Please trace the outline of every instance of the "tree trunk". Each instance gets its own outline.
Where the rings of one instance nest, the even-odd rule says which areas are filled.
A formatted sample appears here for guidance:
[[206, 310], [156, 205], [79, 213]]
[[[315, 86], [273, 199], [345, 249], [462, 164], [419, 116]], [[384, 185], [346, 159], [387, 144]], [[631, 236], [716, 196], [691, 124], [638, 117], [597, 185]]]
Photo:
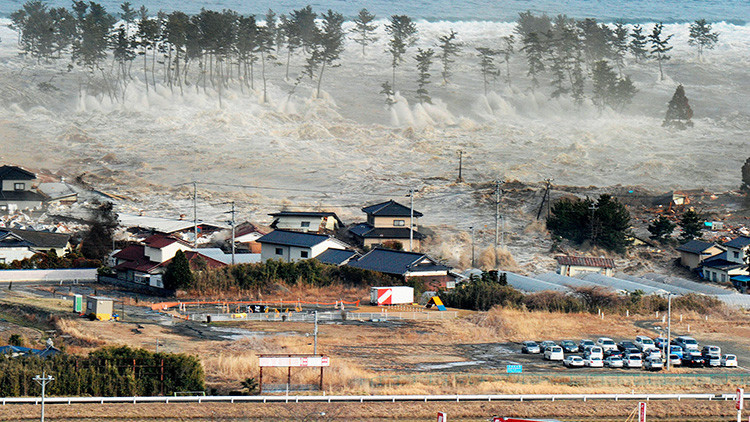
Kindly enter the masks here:
[[289, 47], [288, 52], [288, 53], [286, 65], [286, 69], [285, 80], [287, 80], [289, 79], [289, 75], [290, 59], [292, 50]]
[[316, 97], [316, 98], [320, 98], [320, 91], [323, 74], [325, 67], [326, 64], [325, 59], [322, 64], [318, 80], [317, 84]]
[[262, 66], [263, 94], [263, 103], [267, 103], [267, 85], [265, 67], [265, 54], [262, 50], [261, 54]]
[[144, 52], [143, 56], [144, 60], [144, 75], [146, 87], [147, 95], [149, 91], [149, 84], [147, 70], [147, 51], [145, 45], [144, 48]]

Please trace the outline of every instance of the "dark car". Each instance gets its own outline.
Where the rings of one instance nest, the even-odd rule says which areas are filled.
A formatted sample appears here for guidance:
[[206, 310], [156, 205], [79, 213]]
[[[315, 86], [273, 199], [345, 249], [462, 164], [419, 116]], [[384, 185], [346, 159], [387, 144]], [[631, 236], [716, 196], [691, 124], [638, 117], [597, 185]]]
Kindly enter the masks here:
[[563, 349], [565, 353], [575, 353], [579, 351], [578, 345], [574, 342], [570, 340], [564, 340], [560, 342], [560, 345]]
[[617, 346], [620, 351], [625, 352], [626, 350], [633, 349], [637, 349], [636, 345], [633, 342], [629, 341], [623, 341], [619, 343], [618, 342]]
[[614, 349], [611, 349], [604, 351], [604, 357], [606, 358], [612, 356], [616, 356], [623, 357], [623, 352], [619, 350]]
[[700, 355], [696, 354], [686, 354], [682, 360], [682, 366], [696, 367], [700, 367], [704, 366], [705, 362], [704, 358]]
[[631, 348], [626, 348], [626, 349], [622, 351], [623, 355], [624, 356], [628, 356], [632, 354], [641, 354], [641, 350], [636, 347], [629, 347]]

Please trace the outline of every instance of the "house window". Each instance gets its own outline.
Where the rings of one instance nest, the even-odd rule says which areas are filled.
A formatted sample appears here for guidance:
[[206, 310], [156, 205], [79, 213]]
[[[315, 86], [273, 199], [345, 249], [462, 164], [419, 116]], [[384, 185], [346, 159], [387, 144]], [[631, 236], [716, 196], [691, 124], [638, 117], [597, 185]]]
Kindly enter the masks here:
[[283, 248], [275, 248], [275, 254], [278, 255], [283, 255]]
[[736, 259], [739, 259], [739, 253], [738, 251], [734, 251], [733, 253], [733, 257]]
[[393, 225], [396, 226], [405, 226], [405, 220], [393, 220]]
[[303, 258], [308, 258], [309, 254], [308, 256], [308, 251], [301, 251], [300, 253], [300, 257]]
[[725, 276], [725, 274], [721, 274], [721, 282], [725, 282], [726, 281]]
[[715, 283], [717, 280], [717, 274], [716, 272], [712, 272], [712, 279]]
[[301, 223], [301, 227], [304, 228], [309, 228], [310, 226], [310, 222], [308, 221], [302, 221]]
[[14, 190], [25, 190], [25, 183], [14, 183]]

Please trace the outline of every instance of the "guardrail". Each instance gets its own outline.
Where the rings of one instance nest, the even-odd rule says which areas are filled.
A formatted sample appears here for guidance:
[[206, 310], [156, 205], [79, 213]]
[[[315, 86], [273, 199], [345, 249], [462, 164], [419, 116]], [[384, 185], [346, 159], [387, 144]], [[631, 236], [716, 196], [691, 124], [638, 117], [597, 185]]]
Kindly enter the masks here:
[[[459, 313], [454, 311], [390, 312], [373, 313], [365, 312], [345, 312], [345, 318], [342, 312], [337, 311], [333, 312], [318, 312], [318, 321], [340, 321], [344, 320], [369, 321], [375, 321], [382, 322], [386, 321], [415, 320], [439, 320], [456, 318]], [[227, 321], [273, 321], [314, 322], [316, 316], [312, 313], [298, 312], [280, 312], [246, 313], [224, 313], [218, 314], [198, 313], [190, 314], [188, 319], [198, 321], [206, 321], [209, 315], [212, 322]]]
[[[45, 404], [71, 404], [148, 403], [239, 403], [243, 402], [256, 403], [345, 402], [423, 402], [510, 401], [584, 401], [593, 400], [628, 401], [691, 400], [722, 401], [735, 400], [735, 394], [722, 394], [703, 393], [699, 394], [532, 394], [510, 395], [381, 395], [341, 396], [312, 395], [296, 396], [179, 396], [175, 397], [163, 396], [123, 397], [45, 397]], [[41, 398], [35, 397], [15, 397], [13, 398], [0, 398], [1, 405], [20, 404], [32, 404], [37, 405], [41, 403]]]

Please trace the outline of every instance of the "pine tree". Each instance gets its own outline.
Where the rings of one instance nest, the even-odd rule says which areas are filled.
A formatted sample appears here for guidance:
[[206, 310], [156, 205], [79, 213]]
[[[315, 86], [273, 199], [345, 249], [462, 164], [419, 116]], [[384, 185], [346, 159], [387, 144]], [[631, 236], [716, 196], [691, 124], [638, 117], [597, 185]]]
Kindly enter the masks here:
[[392, 58], [391, 64], [392, 68], [392, 89], [396, 89], [395, 76], [396, 69], [403, 61], [403, 57], [406, 52], [408, 47], [413, 46], [417, 40], [417, 28], [415, 23], [407, 15], [392, 15], [389, 23], [385, 25], [385, 30], [391, 37], [388, 43], [388, 52]]
[[448, 79], [451, 75], [451, 66], [455, 61], [454, 59], [461, 50], [463, 43], [456, 41], [456, 35], [458, 34], [451, 29], [449, 34], [438, 37], [438, 46], [441, 50], [439, 57], [443, 67], [441, 74], [444, 84], [448, 84]]
[[534, 32], [526, 36], [523, 40], [524, 45], [521, 50], [526, 53], [528, 66], [529, 68], [527, 74], [531, 78], [532, 88], [536, 88], [539, 86], [538, 75], [546, 69], [543, 60], [546, 52], [546, 48], [542, 43], [539, 35]]
[[427, 90], [427, 87], [430, 83], [431, 74], [429, 72], [435, 52], [431, 49], [424, 50], [420, 48], [415, 58], [417, 63], [418, 78], [417, 79], [418, 88], [416, 92], [418, 101], [421, 103], [431, 103], [431, 99]]
[[689, 45], [697, 47], [699, 59], [702, 59], [704, 49], [713, 49], [718, 41], [719, 33], [715, 32], [712, 32], [712, 25], [704, 19], [699, 19], [690, 25], [690, 31], [688, 43]]
[[513, 35], [509, 35], [501, 37], [501, 41], [502, 47], [498, 50], [498, 54], [502, 55], [506, 68], [506, 82], [508, 86], [511, 86], [510, 66], [509, 62], [511, 57], [514, 52], [514, 45], [515, 39]]
[[[275, 60], [275, 56], [273, 55], [274, 47], [274, 41], [273, 34], [264, 26], [259, 26], [257, 30], [257, 36], [256, 40], [257, 44], [257, 50], [260, 54], [261, 58], [261, 76], [263, 84], [263, 103], [268, 103], [267, 86], [267, 71], [266, 73], [267, 62]], [[310, 48], [314, 48], [313, 44]], [[312, 74], [309, 75], [312, 79]]]
[[191, 270], [186, 256], [183, 251], [178, 250], [168, 265], [163, 276], [163, 283], [165, 288], [172, 290], [189, 287], [193, 283], [194, 277]]
[[268, 9], [265, 16], [265, 26], [268, 33], [277, 51], [280, 49], [281, 44], [281, 40], [283, 40], [283, 35], [281, 35], [281, 31], [278, 24], [276, 14], [272, 9]]
[[622, 76], [622, 72], [624, 65], [625, 56], [628, 50], [628, 45], [629, 31], [622, 22], [616, 22], [613, 34], [612, 46], [613, 48], [613, 60], [617, 66], [619, 75]]
[[676, 225], [664, 216], [659, 216], [650, 223], [647, 229], [651, 234], [650, 239], [657, 241], [662, 242], [666, 241], [671, 235], [676, 227]]
[[137, 10], [133, 9], [131, 3], [125, 0], [120, 6], [121, 12], [119, 13], [119, 17], [125, 24], [125, 30], [126, 36], [130, 37], [130, 26], [135, 20], [138, 15]]
[[631, 40], [629, 44], [629, 48], [633, 55], [635, 59], [636, 63], [646, 58], [646, 53], [648, 52], [647, 45], [647, 36], [643, 32], [643, 28], [639, 25], [635, 25], [631, 34]]
[[590, 64], [603, 59], [610, 59], [614, 55], [612, 45], [614, 37], [612, 30], [604, 24], [598, 24], [596, 20], [592, 18], [587, 18], [576, 23], [580, 30], [585, 58]]
[[669, 103], [664, 122], [662, 126], [668, 126], [683, 129], [694, 126], [691, 120], [693, 116], [693, 112], [690, 106], [683, 86], [679, 84]]
[[571, 71], [572, 78], [571, 95], [578, 106], [582, 105], [585, 99], [584, 88], [585, 90], [585, 80], [583, 68], [583, 62], [582, 53], [578, 51], [574, 61], [573, 67]]
[[664, 80], [663, 66], [662, 62], [670, 59], [670, 56], [666, 54], [674, 47], [669, 46], [669, 41], [673, 35], [671, 34], [663, 38], [662, 39], [663, 24], [660, 23], [655, 24], [651, 34], [649, 35], [649, 39], [651, 46], [651, 55], [655, 57], [659, 64], [660, 75], [660, 79]]
[[499, 52], [490, 48], [482, 47], [476, 48], [478, 54], [481, 74], [483, 78], [484, 92], [487, 96], [490, 81], [495, 80], [499, 74], [499, 70], [495, 64], [495, 59]]
[[742, 182], [741, 189], [746, 192], [750, 192], [750, 158], [748, 158], [743, 165], [741, 169]]
[[612, 104], [614, 93], [614, 91], [618, 81], [617, 75], [606, 60], [601, 60], [594, 64], [592, 72], [592, 84], [593, 86], [592, 99], [595, 105], [601, 110]]
[[289, 80], [289, 72], [291, 57], [296, 50], [302, 46], [299, 26], [292, 15], [288, 18], [284, 15], [281, 15], [280, 19], [281, 25], [281, 30], [283, 31], [287, 48], [287, 57], [286, 64], [285, 79]]
[[328, 12], [322, 15], [322, 27], [318, 32], [318, 42], [315, 48], [315, 59], [320, 65], [320, 70], [317, 84], [316, 97], [320, 96], [321, 83], [324, 71], [327, 65], [332, 67], [339, 60], [340, 54], [343, 51], [344, 45], [345, 34], [342, 28], [344, 19], [342, 15], [329, 9]]
[[315, 45], [318, 30], [315, 21], [317, 14], [313, 12], [312, 8], [310, 5], [298, 10], [293, 10], [291, 14], [291, 21], [297, 26], [296, 31], [299, 37], [300, 43], [305, 52], [309, 53], [311, 48]]
[[682, 233], [680, 237], [683, 242], [695, 239], [701, 237], [701, 233], [703, 226], [703, 221], [700, 215], [693, 210], [687, 210], [682, 216], [679, 225], [682, 229]]
[[385, 95], [385, 103], [390, 110], [393, 105], [396, 102], [394, 98], [395, 94], [391, 86], [389, 81], [386, 81], [381, 84], [381, 89], [380, 93]]
[[243, 82], [240, 86], [247, 86], [251, 89], [254, 89], [254, 64], [257, 59], [258, 47], [259, 49], [258, 40], [259, 30], [254, 16], [241, 16], [238, 20], [236, 53], [239, 61], [242, 63], [243, 71]]
[[365, 50], [366, 46], [378, 40], [373, 34], [377, 27], [377, 25], [372, 23], [375, 19], [375, 15], [371, 13], [365, 8], [362, 8], [354, 19], [354, 26], [351, 30], [352, 33], [356, 34], [353, 40], [362, 46], [362, 56], [365, 57]]

